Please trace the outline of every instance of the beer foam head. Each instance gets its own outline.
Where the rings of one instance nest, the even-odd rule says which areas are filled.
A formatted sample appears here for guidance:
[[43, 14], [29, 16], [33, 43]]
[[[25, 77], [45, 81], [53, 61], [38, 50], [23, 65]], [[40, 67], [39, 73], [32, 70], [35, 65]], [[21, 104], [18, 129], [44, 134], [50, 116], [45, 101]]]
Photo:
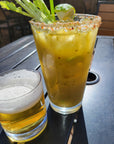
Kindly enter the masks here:
[[30, 71], [26, 70], [17, 70], [19, 71], [14, 71], [6, 74], [2, 76], [0, 76], [0, 113], [15, 113], [24, 111], [28, 109], [34, 105], [38, 102], [41, 96], [42, 90], [42, 83], [40, 74], [37, 72]]

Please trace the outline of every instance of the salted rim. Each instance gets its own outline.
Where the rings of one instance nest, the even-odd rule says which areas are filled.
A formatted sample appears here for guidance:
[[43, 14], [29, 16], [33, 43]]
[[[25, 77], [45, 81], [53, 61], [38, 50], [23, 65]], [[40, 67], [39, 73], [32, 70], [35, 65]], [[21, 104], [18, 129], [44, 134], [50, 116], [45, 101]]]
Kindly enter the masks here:
[[58, 20], [54, 23], [47, 24], [45, 23], [38, 22], [32, 21], [34, 20], [29, 21], [31, 25], [38, 29], [39, 30], [57, 31], [57, 30], [61, 29], [73, 31], [73, 30], [82, 31], [86, 31], [90, 29], [93, 29], [100, 26], [101, 24], [101, 17], [96, 15], [86, 14], [75, 14], [74, 21], [70, 22], [60, 21]]

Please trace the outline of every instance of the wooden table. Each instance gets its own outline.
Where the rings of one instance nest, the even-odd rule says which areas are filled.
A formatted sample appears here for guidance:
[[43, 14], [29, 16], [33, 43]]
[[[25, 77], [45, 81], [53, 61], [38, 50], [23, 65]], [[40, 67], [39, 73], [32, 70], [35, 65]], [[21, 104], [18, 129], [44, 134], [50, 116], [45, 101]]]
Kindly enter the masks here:
[[[44, 132], [38, 137], [32, 141], [26, 144], [113, 144], [114, 142], [114, 75], [113, 77], [114, 71], [114, 37], [98, 36], [96, 43], [96, 50], [92, 64], [91, 70], [97, 73], [100, 77], [100, 81], [93, 85], [87, 85], [85, 91], [82, 107], [79, 112], [73, 114], [67, 115], [62, 115], [57, 113], [53, 111], [49, 105], [46, 87], [45, 86], [44, 79], [43, 81], [44, 91], [46, 99], [47, 110], [48, 118], [48, 124]], [[9, 44], [4, 47], [0, 48], [0, 72], [6, 71], [10, 69], [24, 69], [22, 68], [31, 69], [38, 69], [41, 73], [41, 70], [37, 53], [34, 41], [32, 35], [29, 35]], [[1, 127], [0, 128], [0, 144], [10, 144], [11, 142], [9, 141]]]

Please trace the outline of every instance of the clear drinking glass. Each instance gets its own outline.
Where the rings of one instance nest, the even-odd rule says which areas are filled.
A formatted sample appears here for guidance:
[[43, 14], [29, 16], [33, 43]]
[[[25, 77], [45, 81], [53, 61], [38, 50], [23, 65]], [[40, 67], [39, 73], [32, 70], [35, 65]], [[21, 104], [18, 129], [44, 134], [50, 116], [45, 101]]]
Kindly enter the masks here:
[[34, 37], [41, 65], [42, 70], [46, 85], [51, 106], [54, 110], [58, 112], [63, 114], [67, 114], [75, 112], [81, 107], [83, 95], [85, 87], [88, 74], [89, 68], [92, 58], [93, 51], [97, 33], [101, 22], [101, 18], [99, 16], [84, 14], [76, 14], [74, 18], [74, 21], [70, 22], [60, 21], [59, 20], [52, 24], [47, 24], [31, 21], [30, 22]]
[[42, 81], [41, 76], [38, 72], [26, 70], [16, 70], [18, 71], [14, 71], [3, 74], [0, 75], [0, 122], [6, 134], [12, 141], [21, 142], [25, 142], [31, 140], [40, 134], [45, 128], [47, 124], [47, 118], [46, 109], [43, 91], [42, 85]]

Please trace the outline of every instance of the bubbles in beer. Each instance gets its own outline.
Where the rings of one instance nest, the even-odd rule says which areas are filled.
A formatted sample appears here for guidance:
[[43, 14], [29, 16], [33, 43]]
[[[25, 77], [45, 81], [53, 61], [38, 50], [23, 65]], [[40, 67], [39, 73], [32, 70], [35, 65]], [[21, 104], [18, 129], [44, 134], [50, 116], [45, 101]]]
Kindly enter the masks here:
[[42, 85], [40, 75], [36, 72], [25, 70], [20, 70], [18, 71], [14, 71], [10, 73], [3, 75], [5, 76], [0, 76], [0, 113], [15, 113], [27, 110], [28, 109], [35, 105], [40, 99], [42, 91]]

